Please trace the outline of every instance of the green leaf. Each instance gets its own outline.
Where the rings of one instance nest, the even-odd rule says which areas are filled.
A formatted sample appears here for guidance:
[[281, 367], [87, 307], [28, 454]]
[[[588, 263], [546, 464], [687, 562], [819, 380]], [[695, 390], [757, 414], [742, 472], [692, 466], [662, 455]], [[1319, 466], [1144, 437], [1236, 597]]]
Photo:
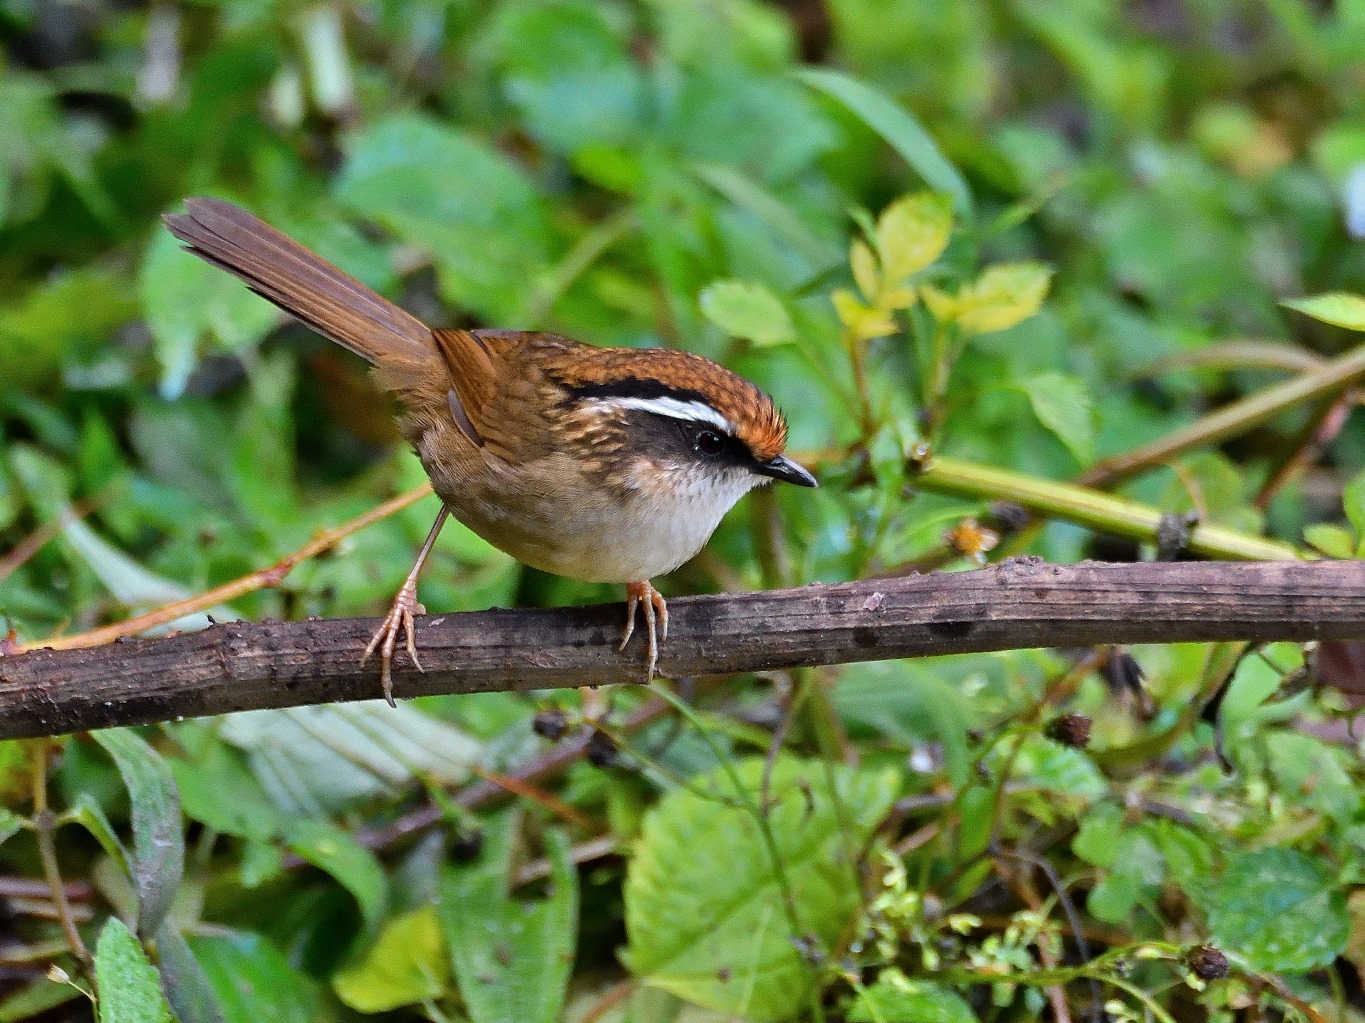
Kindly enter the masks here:
[[826, 267], [837, 258], [835, 248], [815, 235], [792, 209], [751, 178], [732, 168], [721, 165], [699, 164], [691, 168], [694, 174], [736, 206], [758, 219], [792, 246], [814, 268]]
[[1278, 789], [1287, 802], [1312, 808], [1345, 824], [1349, 824], [1359, 812], [1362, 796], [1334, 748], [1311, 736], [1290, 731], [1276, 730], [1266, 735], [1265, 739], [1270, 768], [1276, 779]]
[[953, 219], [950, 200], [944, 195], [922, 192], [898, 199], [883, 210], [877, 221], [876, 239], [886, 287], [896, 287], [912, 276], [936, 262], [945, 250], [952, 235]]
[[897, 969], [883, 971], [876, 984], [860, 992], [849, 1013], [848, 1019], [853, 1023], [977, 1023], [977, 1018], [967, 1003], [958, 995], [937, 985], [907, 980]]
[[2, 844], [20, 830], [22, 826], [22, 819], [8, 808], [0, 807], [0, 844]]
[[1344, 512], [1348, 521], [1355, 532], [1358, 542], [1358, 556], [1365, 556], [1365, 471], [1353, 479], [1343, 490], [1342, 500]]
[[158, 931], [156, 937], [156, 949], [164, 993], [178, 1023], [225, 1023], [224, 1013], [202, 967], [198, 962], [185, 939], [171, 922], [167, 920]]
[[[117, 329], [137, 313], [126, 276], [99, 269], [86, 269], [55, 273], [0, 309], [0, 374], [9, 389], [17, 391], [28, 385], [40, 384], [57, 375], [64, 363], [107, 343]], [[11, 283], [6, 294], [15, 294]]]
[[947, 160], [932, 138], [915, 117], [880, 92], [843, 73], [827, 69], [803, 68], [794, 73], [800, 80], [830, 96], [845, 106], [896, 150], [933, 190], [951, 196], [955, 208], [965, 220], [973, 217], [973, 201], [965, 180], [954, 165]]
[[528, 903], [511, 896], [510, 888], [520, 813], [510, 809], [484, 822], [484, 849], [475, 863], [448, 868], [441, 879], [439, 909], [441, 925], [451, 956], [453, 971], [473, 1023], [554, 1023], [560, 1018], [577, 937], [578, 885], [568, 840], [557, 828], [543, 832], [542, 839], [551, 868], [546, 897]]
[[782, 303], [761, 284], [737, 280], [718, 280], [706, 287], [699, 296], [703, 315], [731, 336], [750, 340], [759, 345], [772, 345], [794, 340], [795, 332], [791, 319]]
[[376, 931], [387, 909], [388, 899], [387, 878], [377, 858], [348, 832], [323, 819], [306, 817], [297, 819], [287, 827], [286, 843], [291, 850], [308, 862], [329, 874], [353, 895], [358, 904], [367, 930]]
[[1037, 419], [1062, 442], [1080, 463], [1088, 464], [1094, 456], [1097, 427], [1097, 418], [1092, 398], [1084, 383], [1075, 377], [1058, 373], [1043, 373], [1020, 381], [1016, 386], [1026, 394]]
[[445, 992], [450, 976], [450, 968], [435, 907], [426, 906], [390, 920], [385, 924], [377, 940], [359, 963], [333, 977], [333, 987], [341, 1001], [355, 1010], [365, 1013], [385, 1012], [406, 1005], [440, 997]]
[[523, 113], [529, 131], [554, 151], [571, 154], [589, 145], [623, 144], [632, 140], [639, 128], [645, 95], [641, 72], [626, 52], [627, 37], [618, 18], [616, 25], [600, 6], [583, 0], [562, 0], [552, 3], [507, 3], [498, 5], [487, 32], [487, 45], [494, 51], [503, 90], [512, 104]]
[[[352, 703], [236, 713], [221, 719], [219, 736], [245, 752], [253, 774], [280, 813], [318, 817], [349, 808], [360, 802], [395, 793], [421, 778], [457, 785], [469, 777], [469, 767], [480, 760], [484, 746], [452, 724], [436, 719], [407, 704], [392, 709], [379, 700]], [[250, 822], [254, 828], [267, 822]]]
[[1365, 331], [1365, 297], [1345, 292], [1333, 292], [1320, 295], [1285, 301], [1280, 304], [1321, 321], [1355, 331]]
[[[43, 1015], [54, 1008], [81, 996], [81, 992], [70, 984], [54, 982], [45, 977], [39, 977], [29, 984], [0, 999], [0, 1023], [14, 1023]], [[90, 1018], [86, 1012], [82, 1018]]]
[[111, 917], [101, 931], [95, 953], [95, 975], [98, 991], [98, 1023], [169, 1023], [171, 1016], [160, 987], [159, 975], [134, 935], [117, 917]]
[[1255, 969], [1279, 972], [1301, 973], [1330, 964], [1346, 947], [1350, 926], [1345, 896], [1324, 862], [1292, 849], [1271, 848], [1243, 854], [1232, 861], [1218, 884], [1209, 891], [1208, 919], [1211, 937], [1219, 947], [1245, 957]]
[[1305, 541], [1331, 558], [1340, 559], [1350, 559], [1354, 557], [1356, 548], [1356, 536], [1349, 530], [1343, 526], [1331, 523], [1318, 523], [1305, 528], [1303, 533]]
[[425, 249], [435, 259], [443, 297], [494, 321], [510, 319], [524, 306], [537, 277], [549, 261], [549, 233], [541, 198], [532, 182], [517, 165], [468, 133], [420, 115], [403, 114], [371, 123], [350, 141], [347, 161], [336, 185], [336, 198], [356, 212], [383, 225], [405, 241]]
[[1113, 866], [1117, 856], [1119, 839], [1123, 829], [1123, 813], [1120, 807], [1112, 803], [1105, 803], [1095, 807], [1082, 818], [1079, 830], [1072, 842], [1072, 851], [1083, 860], [1095, 866], [1107, 868]]
[[184, 860], [183, 825], [178, 792], [169, 769], [158, 753], [136, 733], [126, 728], [93, 732], [93, 738], [112, 756], [129, 794], [133, 829], [132, 874], [139, 905], [138, 924], [139, 934], [153, 936], [164, 920], [182, 880]]
[[1052, 271], [1041, 264], [1029, 262], [991, 265], [972, 283], [960, 290], [953, 300], [955, 320], [962, 331], [974, 335], [992, 333], [1008, 329], [1036, 314], [1048, 292]]
[[316, 1023], [333, 1017], [324, 1008], [324, 1002], [317, 984], [294, 969], [275, 945], [259, 935], [248, 933], [192, 937], [190, 947], [220, 1005], [227, 1023]]
[[176, 239], [163, 229], [155, 233], [142, 263], [138, 284], [145, 319], [154, 339], [156, 356], [162, 368], [161, 393], [166, 399], [178, 398], [197, 363], [201, 340], [212, 338], [231, 351], [240, 352], [256, 343], [282, 318], [280, 312], [234, 277], [183, 250]]
[[[832, 946], [859, 908], [854, 858], [897, 794], [897, 775], [890, 771], [876, 773], [783, 758], [774, 767], [769, 795], [772, 802], [769, 824], [799, 918], [800, 934], [793, 933], [769, 851], [750, 811], [727, 803], [738, 796], [725, 770], [717, 770], [666, 796], [647, 816], [625, 886], [629, 968], [647, 982], [709, 1009], [758, 1021], [786, 1020], [804, 1004], [814, 978], [792, 941], [810, 935], [826, 948]], [[764, 767], [762, 761], [746, 761], [737, 766], [746, 798], [757, 803]]]

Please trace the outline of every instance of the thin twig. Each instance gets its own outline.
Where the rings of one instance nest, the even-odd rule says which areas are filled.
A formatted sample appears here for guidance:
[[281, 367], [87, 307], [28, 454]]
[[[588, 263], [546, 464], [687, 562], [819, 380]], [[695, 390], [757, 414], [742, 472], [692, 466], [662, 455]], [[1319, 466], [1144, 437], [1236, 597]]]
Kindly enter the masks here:
[[40, 525], [0, 559], [0, 583], [30, 559], [47, 543], [61, 533], [68, 524], [83, 518], [101, 504], [101, 498], [82, 501], [63, 511], [56, 519]]
[[219, 586], [136, 617], [82, 633], [19, 644], [14, 648], [18, 653], [38, 649], [65, 650], [92, 647], [114, 642], [172, 622], [188, 615], [205, 611], [259, 589], [278, 586], [295, 566], [325, 552], [350, 535], [405, 508], [432, 493], [429, 482], [396, 497], [339, 526], [322, 531], [311, 541], [267, 568], [258, 570]]
[[41, 862], [51, 898], [71, 952], [84, 971], [89, 972], [93, 964], [93, 960], [76, 924], [61, 876], [54, 840], [55, 818], [48, 804], [47, 773], [48, 746], [43, 742], [36, 742], [31, 745], [33, 800], [33, 825]]

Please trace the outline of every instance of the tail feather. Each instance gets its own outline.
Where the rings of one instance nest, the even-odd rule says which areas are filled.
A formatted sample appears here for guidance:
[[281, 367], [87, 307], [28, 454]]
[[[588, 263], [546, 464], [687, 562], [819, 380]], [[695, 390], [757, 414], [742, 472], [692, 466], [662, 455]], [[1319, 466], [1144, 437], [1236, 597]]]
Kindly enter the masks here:
[[165, 215], [166, 227], [193, 253], [244, 281], [249, 288], [318, 332], [382, 369], [397, 370], [430, 361], [442, 365], [429, 328], [416, 318], [253, 215], [232, 204], [212, 198], [191, 198], [186, 201], [187, 213]]

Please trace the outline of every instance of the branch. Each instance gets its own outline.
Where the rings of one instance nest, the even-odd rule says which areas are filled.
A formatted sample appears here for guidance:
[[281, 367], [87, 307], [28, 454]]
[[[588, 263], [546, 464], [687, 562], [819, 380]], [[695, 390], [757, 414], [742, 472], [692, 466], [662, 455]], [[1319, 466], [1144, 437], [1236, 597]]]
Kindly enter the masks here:
[[[1016, 559], [980, 571], [876, 580], [757, 593], [678, 598], [670, 601], [671, 629], [658, 668], [667, 677], [701, 676], [780, 668], [1007, 649], [1189, 641], [1365, 639], [1365, 562], [1306, 562], [1047, 565], [1035, 559]], [[371, 618], [292, 622], [233, 623], [170, 638], [128, 641], [89, 649], [43, 650], [0, 658], [0, 740], [241, 711], [378, 697], [378, 669], [357, 661], [377, 622]], [[396, 690], [406, 696], [642, 682], [643, 646], [636, 640], [624, 655], [617, 652], [622, 604], [548, 610], [496, 610], [419, 617], [417, 634], [424, 674], [400, 664]]]

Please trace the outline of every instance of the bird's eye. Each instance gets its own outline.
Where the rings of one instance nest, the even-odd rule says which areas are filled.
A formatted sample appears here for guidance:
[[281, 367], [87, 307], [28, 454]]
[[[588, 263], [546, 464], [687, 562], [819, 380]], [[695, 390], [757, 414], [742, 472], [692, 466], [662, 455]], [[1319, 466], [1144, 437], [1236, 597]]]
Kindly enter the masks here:
[[720, 454], [725, 449], [725, 439], [719, 434], [708, 430], [704, 430], [697, 434], [695, 441], [696, 450], [703, 454], [710, 455]]

